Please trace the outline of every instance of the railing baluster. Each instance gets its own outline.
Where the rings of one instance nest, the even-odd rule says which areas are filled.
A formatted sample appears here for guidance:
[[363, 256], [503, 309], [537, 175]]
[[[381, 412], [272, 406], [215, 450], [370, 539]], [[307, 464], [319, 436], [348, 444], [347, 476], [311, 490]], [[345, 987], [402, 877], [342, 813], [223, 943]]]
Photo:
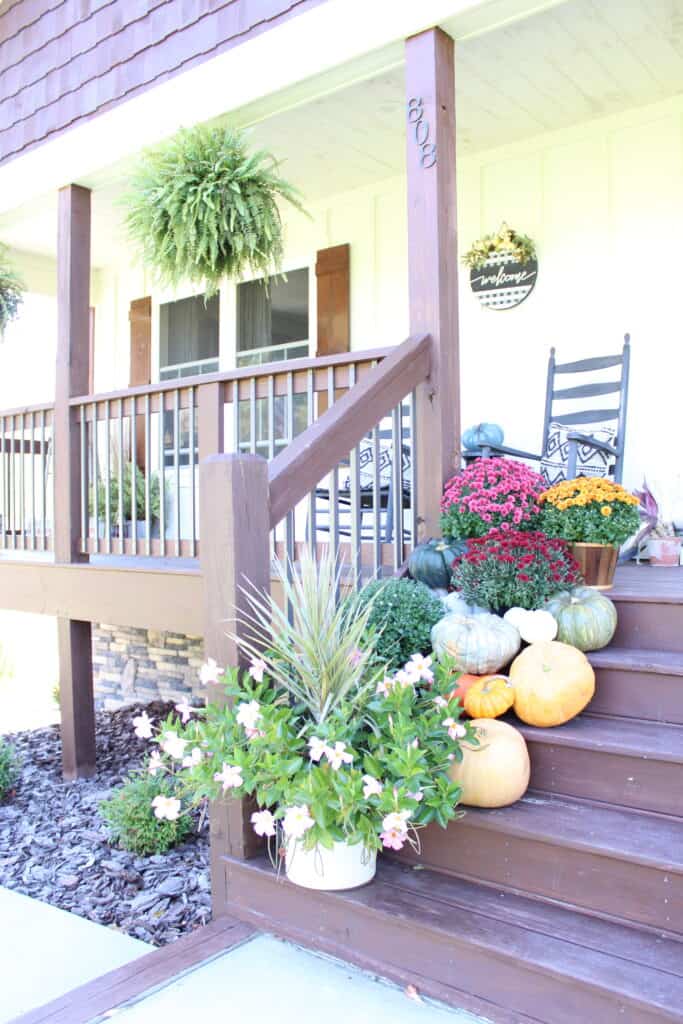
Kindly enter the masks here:
[[[334, 466], [330, 474], [329, 500], [330, 504], [329, 516], [330, 542], [333, 556], [336, 563], [339, 556], [339, 518], [338, 495], [338, 466]], [[328, 386], [327, 391], [328, 409], [335, 403], [335, 371], [332, 364], [328, 369]], [[339, 587], [335, 598], [339, 599]]]
[[233, 382], [232, 394], [233, 416], [233, 432], [234, 436], [233, 443], [235, 453], [239, 453], [241, 440], [240, 435], [240, 423], [239, 400], [239, 380]]
[[256, 377], [251, 377], [249, 387], [249, 409], [250, 431], [250, 453], [256, 454]]
[[410, 542], [412, 547], [416, 547], [418, 543], [417, 531], [418, 527], [418, 521], [416, 491], [416, 484], [418, 477], [418, 467], [417, 418], [416, 414], [417, 404], [416, 391], [412, 390], [410, 397], [410, 465], [411, 472], [410, 483], [411, 520], [411, 535]]
[[19, 416], [20, 431], [19, 448], [19, 503], [20, 548], [25, 550], [26, 544], [26, 532], [25, 515], [26, 511], [25, 494], [25, 418], [23, 412]]
[[267, 418], [268, 428], [268, 459], [272, 460], [275, 455], [274, 415], [274, 375], [268, 376]]
[[138, 553], [138, 539], [137, 490], [137, 432], [136, 399], [135, 394], [132, 397], [132, 407], [130, 419], [130, 461], [131, 483], [131, 509], [133, 552], [137, 557]]
[[[359, 449], [357, 445], [350, 454], [350, 478], [351, 524], [351, 555], [352, 585], [354, 590], [359, 590], [361, 583], [362, 560], [361, 556], [362, 530], [362, 519], [360, 481]], [[353, 387], [356, 382], [356, 369], [354, 363], [349, 368], [349, 389]]]
[[151, 475], [152, 471], [151, 456], [151, 427], [150, 396], [148, 392], [145, 396], [144, 409], [144, 434], [145, 456], [144, 486], [145, 496], [145, 540], [147, 557], [151, 556], [152, 551], [151, 542], [152, 525], [151, 506]]
[[165, 498], [165, 464], [164, 441], [164, 416], [165, 412], [164, 405], [164, 392], [158, 392], [159, 408], [159, 452], [160, 466], [159, 473], [160, 513], [159, 517], [160, 527], [160, 553], [163, 558], [166, 554], [166, 535]]
[[0, 457], [1, 491], [1, 502], [0, 515], [2, 523], [2, 528], [0, 532], [0, 548], [5, 549], [6, 545], [6, 534], [8, 523], [7, 453], [6, 428], [5, 417], [3, 414], [0, 418]]
[[[317, 497], [315, 489], [309, 493], [308, 522], [309, 542], [311, 553], [316, 552], [317, 538]], [[309, 426], [315, 421], [315, 388], [314, 373], [311, 368], [307, 372], [307, 426]]]
[[124, 439], [123, 422], [124, 416], [123, 399], [119, 399], [119, 412], [118, 435], [119, 444], [118, 473], [119, 486], [118, 501], [119, 539], [119, 549], [121, 555], [125, 554], [124, 487]]
[[377, 425], [372, 432], [372, 450], [373, 480], [372, 484], [373, 498], [373, 579], [383, 576], [382, 563], [381, 504], [382, 500], [381, 489], [381, 469], [380, 464], [381, 454], [379, 429]]
[[[285, 519], [285, 550], [286, 572], [287, 578], [290, 582], [293, 578], [295, 551], [295, 521], [294, 510], [290, 510]], [[286, 611], [288, 620], [291, 624], [293, 621], [293, 613], [294, 611], [292, 603], [288, 597]]]
[[195, 491], [196, 483], [195, 428], [195, 399], [196, 393], [193, 385], [189, 390], [189, 455], [190, 477], [191, 507], [191, 557], [196, 559], [197, 555], [196, 502], [196, 495]]
[[99, 466], [98, 443], [99, 427], [97, 402], [92, 402], [92, 427], [93, 449], [93, 477], [94, 481], [93, 494], [93, 505], [95, 524], [94, 551], [99, 552], [99, 525], [100, 521], [99, 510], [100, 479]]
[[403, 561], [403, 493], [401, 404], [392, 410], [392, 481], [393, 503], [394, 569], [398, 571]]
[[83, 553], [87, 552], [88, 479], [87, 462], [87, 425], [85, 411], [85, 406], [78, 406], [78, 412], [80, 423], [80, 455], [81, 513], [81, 538], [80, 549]]
[[175, 492], [175, 542], [176, 556], [180, 558], [181, 550], [181, 525], [180, 521], [181, 513], [180, 479], [180, 390], [176, 389], [174, 393], [174, 407], [173, 411], [174, 435], [174, 470]]
[[110, 399], [105, 401], [105, 514], [105, 549], [107, 554], [112, 554], [111, 533], [111, 511], [110, 507], [111, 495], [111, 482], [110, 478], [111, 470], [111, 457], [110, 453], [111, 443], [110, 417], [111, 413], [110, 404]]

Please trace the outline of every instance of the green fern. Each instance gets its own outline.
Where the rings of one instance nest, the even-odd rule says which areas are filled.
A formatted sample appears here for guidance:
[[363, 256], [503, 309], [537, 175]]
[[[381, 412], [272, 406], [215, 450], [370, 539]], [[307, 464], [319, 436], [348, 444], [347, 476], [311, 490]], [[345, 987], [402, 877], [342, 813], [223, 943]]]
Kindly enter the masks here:
[[181, 131], [162, 146], [146, 152], [132, 178], [130, 191], [125, 198], [127, 231], [143, 262], [155, 272], [160, 284], [173, 287], [184, 281], [204, 286], [208, 296], [216, 292], [223, 278], [239, 278], [247, 272], [266, 279], [281, 268], [284, 244], [282, 223], [278, 201], [285, 200], [303, 212], [299, 192], [279, 176], [275, 157], [263, 151], [249, 153], [243, 133], [228, 128], [199, 126]]
[[25, 290], [25, 286], [21, 278], [14, 270], [9, 260], [8, 247], [0, 245], [0, 336], [3, 334], [8, 324], [18, 316], [19, 309], [23, 301], [23, 294]]

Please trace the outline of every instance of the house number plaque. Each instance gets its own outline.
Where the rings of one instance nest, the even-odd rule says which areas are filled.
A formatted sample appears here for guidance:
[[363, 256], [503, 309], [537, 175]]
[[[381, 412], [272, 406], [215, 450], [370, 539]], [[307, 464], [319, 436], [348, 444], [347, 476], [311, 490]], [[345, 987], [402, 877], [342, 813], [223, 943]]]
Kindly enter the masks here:
[[423, 169], [428, 169], [435, 165], [437, 160], [436, 145], [430, 141], [430, 125], [424, 114], [424, 105], [422, 97], [413, 97], [408, 102], [408, 121], [413, 127], [415, 143], [420, 152], [420, 163]]

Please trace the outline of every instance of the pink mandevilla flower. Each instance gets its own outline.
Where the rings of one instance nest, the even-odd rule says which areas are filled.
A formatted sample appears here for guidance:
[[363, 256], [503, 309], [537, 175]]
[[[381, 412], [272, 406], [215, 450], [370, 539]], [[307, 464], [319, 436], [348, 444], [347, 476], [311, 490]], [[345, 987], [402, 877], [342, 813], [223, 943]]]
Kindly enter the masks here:
[[175, 709], [181, 717], [181, 722], [186, 725], [195, 710], [190, 704], [185, 701], [183, 701], [175, 705]]
[[365, 799], [368, 799], [372, 796], [377, 796], [381, 795], [383, 788], [381, 782], [371, 775], [364, 775], [362, 780], [364, 784], [363, 789], [363, 794]]
[[407, 835], [407, 833], [394, 829], [388, 829], [380, 833], [380, 838], [385, 848], [392, 849], [397, 851], [401, 850], [405, 843]]
[[269, 810], [265, 809], [253, 813], [250, 819], [254, 830], [257, 835], [270, 837], [274, 836], [276, 831], [275, 818]]
[[223, 794], [232, 788], [238, 788], [243, 784], [242, 769], [240, 766], [233, 766], [229, 765], [224, 762], [221, 771], [214, 774], [214, 781], [222, 783]]
[[331, 767], [334, 771], [338, 771], [342, 764], [351, 764], [353, 761], [353, 755], [346, 750], [346, 744], [338, 741], [333, 748], [326, 749], [326, 755]]
[[153, 719], [150, 719], [145, 710], [140, 715], [133, 718], [133, 723], [135, 735], [139, 738], [144, 739], [150, 739], [153, 733], [152, 727]]
[[327, 754], [329, 749], [326, 742], [317, 737], [312, 737], [308, 742], [310, 761], [319, 762], [323, 756]]
[[249, 672], [250, 677], [254, 679], [257, 682], [262, 682], [267, 667], [266, 663], [263, 659], [252, 657]]
[[218, 665], [214, 658], [209, 658], [205, 664], [200, 668], [200, 681], [202, 685], [215, 684], [219, 682], [219, 677], [223, 674], [224, 669]]

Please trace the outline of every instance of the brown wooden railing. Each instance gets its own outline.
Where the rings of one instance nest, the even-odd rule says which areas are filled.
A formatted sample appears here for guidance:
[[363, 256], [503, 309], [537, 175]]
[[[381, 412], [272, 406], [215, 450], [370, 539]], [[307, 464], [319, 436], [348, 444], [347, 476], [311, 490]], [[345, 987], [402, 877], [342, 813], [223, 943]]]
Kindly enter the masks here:
[[53, 405], [44, 404], [0, 413], [0, 550], [37, 551], [46, 552], [53, 550], [53, 517], [54, 501], [52, 467]]

